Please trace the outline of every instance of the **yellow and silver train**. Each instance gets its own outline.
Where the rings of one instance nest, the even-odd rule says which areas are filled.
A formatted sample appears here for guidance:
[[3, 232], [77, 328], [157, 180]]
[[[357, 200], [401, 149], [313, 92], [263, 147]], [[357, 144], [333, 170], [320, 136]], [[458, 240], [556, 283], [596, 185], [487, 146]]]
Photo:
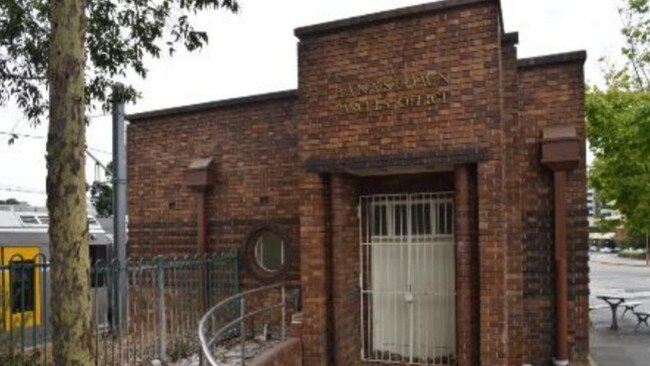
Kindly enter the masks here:
[[[23, 327], [28, 328], [41, 327], [46, 320], [49, 307], [49, 255], [48, 230], [49, 220], [46, 209], [23, 205], [0, 205], [0, 331], [10, 331]], [[106, 262], [112, 246], [112, 235], [107, 234], [95, 217], [89, 215], [88, 222], [89, 226], [91, 263], [95, 263], [99, 260]], [[108, 292], [106, 280], [91, 281], [94, 312], [96, 324], [105, 324], [108, 320]]]

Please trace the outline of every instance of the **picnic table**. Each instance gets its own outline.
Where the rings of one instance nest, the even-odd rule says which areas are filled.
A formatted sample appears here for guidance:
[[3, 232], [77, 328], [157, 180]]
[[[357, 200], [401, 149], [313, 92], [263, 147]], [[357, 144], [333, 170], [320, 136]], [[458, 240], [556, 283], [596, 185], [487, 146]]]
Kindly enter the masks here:
[[618, 329], [618, 325], [616, 313], [618, 308], [621, 304], [625, 302], [626, 298], [622, 296], [618, 295], [602, 295], [596, 297], [606, 302], [610, 306], [612, 313], [612, 323], [610, 327], [611, 329], [616, 330]]

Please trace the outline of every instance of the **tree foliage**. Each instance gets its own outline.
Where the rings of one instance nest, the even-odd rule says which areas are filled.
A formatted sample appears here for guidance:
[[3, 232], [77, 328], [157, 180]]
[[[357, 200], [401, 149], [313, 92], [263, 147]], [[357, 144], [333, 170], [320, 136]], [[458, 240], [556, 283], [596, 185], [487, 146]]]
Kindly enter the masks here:
[[91, 196], [91, 201], [98, 215], [104, 217], [111, 216], [113, 213], [113, 186], [110, 180], [113, 174], [113, 164], [111, 161], [107, 166], [106, 177], [106, 181], [95, 181], [89, 188]]
[[628, 228], [635, 232], [650, 233], [650, 41], [650, 11], [649, 0], [625, 0], [619, 11], [624, 24], [622, 32], [626, 41], [621, 51], [625, 63], [618, 67], [610, 65], [606, 74], [607, 90], [592, 88], [588, 92], [586, 109], [588, 120], [588, 132], [591, 149], [594, 154], [595, 159], [590, 170], [590, 182], [604, 202], [611, 202], [625, 215]]
[[650, 9], [649, 0], [621, 0], [622, 4], [619, 9], [619, 12], [623, 27], [621, 31], [625, 41], [624, 45], [620, 51], [625, 61], [623, 65], [617, 67], [613, 65], [608, 65], [606, 72], [606, 78], [609, 86], [613, 88], [631, 91], [650, 91]]
[[0, 106], [12, 101], [18, 105], [32, 124], [39, 124], [45, 117], [49, 119], [46, 160], [48, 171], [46, 183], [48, 212], [50, 220], [49, 233], [52, 296], [51, 303], [52, 344], [54, 363], [58, 365], [90, 365], [94, 363], [89, 278], [88, 228], [85, 201], [85, 124], [88, 111], [100, 106], [107, 111], [113, 101], [133, 101], [139, 94], [130, 84], [115, 89], [116, 81], [122, 81], [133, 73], [146, 78], [145, 59], [159, 57], [164, 50], [172, 54], [179, 45], [192, 52], [208, 42], [208, 35], [191, 26], [191, 15], [201, 10], [222, 8], [232, 11], [239, 9], [236, 0], [0, 0]]
[[[123, 79], [134, 73], [144, 78], [148, 74], [145, 62], [148, 58], [158, 58], [166, 52], [171, 55], [180, 47], [192, 51], [200, 48], [208, 42], [208, 34], [204, 31], [195, 29], [191, 21], [191, 16], [200, 10], [221, 9], [236, 12], [238, 8], [237, 0], [86, 0], [85, 5], [86, 27], [85, 42], [86, 64], [86, 102], [89, 108], [103, 107], [107, 111], [113, 98], [134, 102], [139, 94], [128, 82], [118, 95], [111, 95], [112, 87], [117, 79]], [[48, 110], [48, 100], [46, 96], [46, 85], [51, 28], [49, 20], [51, 0], [0, 0], [0, 106], [10, 101], [15, 102], [31, 123], [38, 124], [45, 118]]]

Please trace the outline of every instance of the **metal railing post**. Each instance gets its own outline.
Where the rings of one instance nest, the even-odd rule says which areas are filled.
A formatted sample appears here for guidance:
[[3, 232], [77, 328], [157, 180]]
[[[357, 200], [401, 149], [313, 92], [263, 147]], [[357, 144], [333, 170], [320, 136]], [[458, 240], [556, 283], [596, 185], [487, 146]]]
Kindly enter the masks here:
[[[26, 349], [25, 340], [25, 329], [26, 325], [25, 316], [25, 310], [26, 306], [25, 299], [26, 275], [25, 271], [25, 267], [26, 262], [22, 256], [20, 256], [19, 272], [21, 277], [20, 288], [21, 299], [20, 300], [20, 307], [21, 329], [21, 355], [22, 363], [25, 364], [25, 347]], [[11, 319], [12, 324], [14, 319]], [[14, 315], [11, 313], [10, 317]]]
[[42, 271], [42, 276], [41, 278], [43, 282], [42, 293], [42, 311], [43, 315], [42, 319], [43, 329], [43, 364], [48, 366], [47, 341], [47, 326], [49, 322], [47, 311], [49, 304], [48, 300], [47, 283], [48, 270], [49, 264], [46, 257], [43, 254], [42, 259], [44, 265]]
[[240, 332], [241, 352], [241, 366], [245, 366], [245, 299], [243, 295], [242, 294], [240, 301], [240, 320], [241, 318], [240, 327]]
[[[213, 352], [217, 345], [223, 335], [227, 336], [239, 326], [239, 342], [241, 362], [242, 366], [246, 365], [246, 347], [247, 327], [246, 322], [248, 318], [252, 318], [260, 314], [272, 311], [277, 311], [280, 307], [282, 321], [281, 332], [281, 339], [286, 338], [286, 288], [282, 283], [275, 284], [245, 291], [222, 300], [210, 309], [201, 319], [198, 326], [198, 333], [202, 352], [209, 364], [213, 366], [219, 365]], [[247, 295], [263, 293], [269, 295], [277, 294], [278, 287], [281, 292], [281, 300], [259, 308], [255, 306], [247, 313], [245, 298]], [[226, 320], [226, 324], [215, 330], [214, 324], [209, 330], [207, 325], [212, 321], [214, 321], [214, 317], [234, 315], [238, 313], [231, 313], [232, 306], [238, 307], [239, 315], [230, 321]], [[254, 326], [251, 330], [251, 337], [254, 338], [255, 334]], [[223, 309], [227, 309], [226, 313], [219, 313]], [[238, 346], [234, 344], [234, 350]], [[273, 319], [278, 319], [274, 315]]]
[[286, 286], [282, 285], [281, 290], [281, 320], [282, 324], [281, 325], [281, 339], [283, 342], [286, 338], [286, 294], [285, 287]]
[[165, 312], [164, 289], [165, 289], [164, 282], [164, 258], [159, 256], [157, 266], [158, 299], [159, 323], [159, 331], [160, 335], [158, 339], [159, 339], [159, 354], [160, 360], [163, 361], [166, 359], [166, 321]]

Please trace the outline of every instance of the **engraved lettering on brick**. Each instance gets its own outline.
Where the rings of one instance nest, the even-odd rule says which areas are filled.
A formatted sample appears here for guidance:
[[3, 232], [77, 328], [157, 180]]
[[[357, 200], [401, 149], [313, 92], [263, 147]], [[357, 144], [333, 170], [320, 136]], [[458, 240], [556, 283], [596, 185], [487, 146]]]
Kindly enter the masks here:
[[450, 93], [448, 89], [451, 84], [450, 75], [432, 71], [425, 73], [415, 73], [397, 77], [391, 76], [369, 81], [335, 86], [335, 95], [338, 100], [334, 107], [338, 114], [355, 114], [425, 106], [438, 108], [449, 103]]

